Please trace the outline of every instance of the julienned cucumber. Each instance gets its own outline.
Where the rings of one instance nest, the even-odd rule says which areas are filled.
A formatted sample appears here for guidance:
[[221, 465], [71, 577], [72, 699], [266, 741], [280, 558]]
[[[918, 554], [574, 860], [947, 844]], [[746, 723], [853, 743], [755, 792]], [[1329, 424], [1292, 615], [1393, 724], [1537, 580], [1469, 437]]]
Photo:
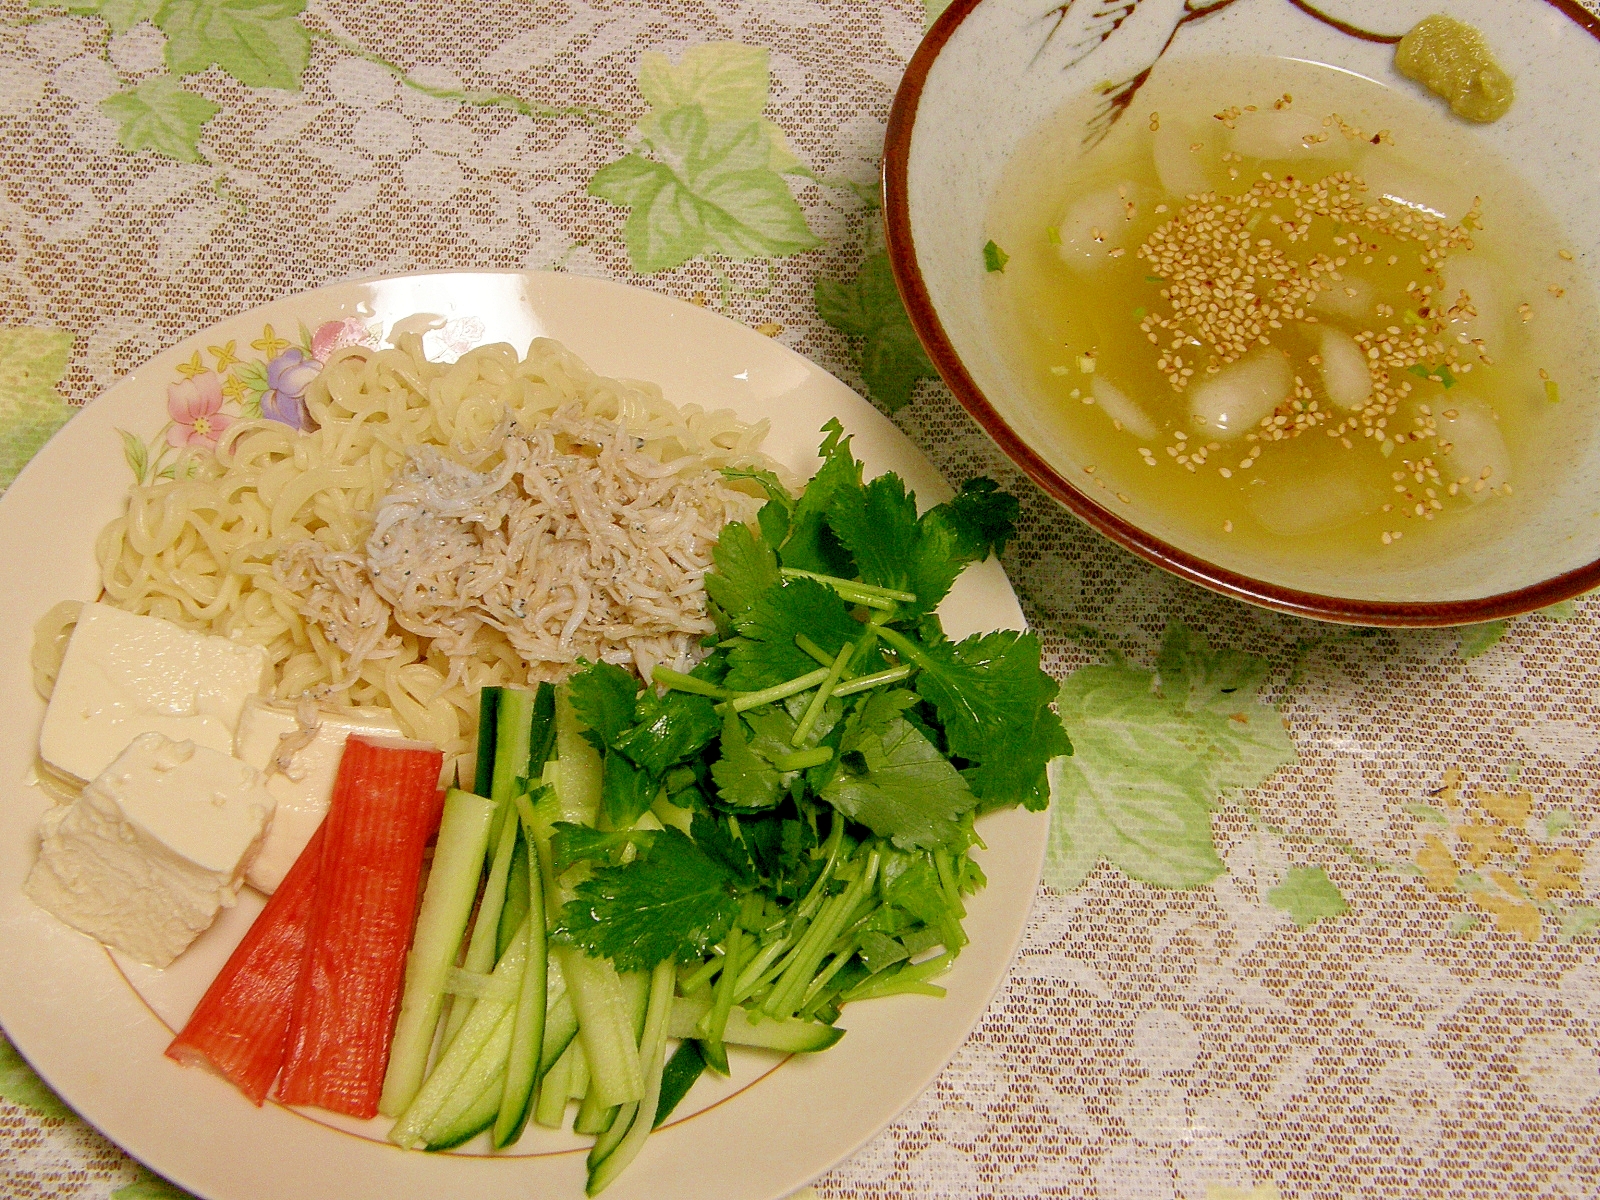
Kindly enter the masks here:
[[465, 1143], [492, 1125], [500, 1108], [501, 1099], [504, 1089], [504, 1073], [491, 1080], [471, 1106], [457, 1121], [428, 1141], [426, 1149], [435, 1152], [453, 1149]]
[[441, 824], [406, 971], [402, 1001], [379, 1109], [384, 1115], [397, 1116], [409, 1105], [422, 1085], [444, 998], [445, 979], [455, 960], [476, 896], [494, 805], [480, 797], [452, 789], [446, 797]]
[[[814, 1021], [760, 1017], [753, 1021], [747, 1009], [734, 1007], [729, 1011], [722, 1038], [727, 1043], [790, 1053], [809, 1053], [824, 1050], [836, 1044], [846, 1034], [844, 1029]], [[699, 1022], [712, 1008], [708, 1000], [680, 998], [674, 1000], [668, 1024], [668, 1036], [675, 1038], [699, 1038]]]
[[[506, 1065], [503, 1100], [493, 1130], [493, 1143], [498, 1150], [518, 1140], [529, 1117], [543, 1056], [547, 1003], [548, 958], [543, 886], [537, 853], [527, 853], [527, 960], [522, 976], [509, 1059]], [[527, 795], [519, 795], [515, 801], [525, 851], [535, 837], [533, 806]]]
[[646, 1086], [626, 1133], [613, 1146], [603, 1149], [603, 1143], [598, 1141], [589, 1159], [588, 1195], [595, 1196], [611, 1183], [636, 1157], [654, 1126], [654, 1119], [660, 1097], [668, 1034], [667, 1025], [676, 986], [676, 969], [671, 959], [658, 963], [651, 975], [650, 996], [645, 1025], [641, 1039], [641, 1050], [646, 1076]]

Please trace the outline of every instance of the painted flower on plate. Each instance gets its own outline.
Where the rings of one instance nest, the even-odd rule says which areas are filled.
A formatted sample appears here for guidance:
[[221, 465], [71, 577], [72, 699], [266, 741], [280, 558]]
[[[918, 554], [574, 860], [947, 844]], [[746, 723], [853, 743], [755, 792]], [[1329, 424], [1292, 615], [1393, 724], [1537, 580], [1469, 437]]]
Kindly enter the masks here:
[[169, 386], [167, 407], [173, 426], [167, 430], [167, 441], [174, 447], [213, 447], [221, 433], [233, 423], [233, 418], [221, 412], [223, 401], [220, 378], [213, 372], [208, 371]]
[[365, 324], [355, 317], [348, 317], [341, 320], [329, 321], [319, 326], [311, 338], [311, 357], [324, 363], [337, 350], [351, 346], [371, 346], [371, 336]]
[[314, 358], [307, 358], [300, 349], [292, 347], [283, 351], [269, 362], [267, 368], [268, 387], [260, 399], [261, 414], [264, 418], [286, 424], [297, 430], [306, 428], [307, 415], [303, 399], [305, 390], [321, 368], [321, 363]]

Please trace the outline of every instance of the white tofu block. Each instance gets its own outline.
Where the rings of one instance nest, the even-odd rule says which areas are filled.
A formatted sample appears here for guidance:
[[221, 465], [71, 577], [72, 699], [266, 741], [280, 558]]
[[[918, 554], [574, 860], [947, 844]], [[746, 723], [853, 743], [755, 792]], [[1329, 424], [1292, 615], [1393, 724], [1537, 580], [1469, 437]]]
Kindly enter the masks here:
[[389, 710], [378, 708], [317, 709], [317, 727], [306, 742], [295, 709], [253, 697], [246, 701], [241, 714], [235, 746], [235, 756], [263, 772], [276, 804], [274, 819], [262, 847], [248, 869], [246, 882], [269, 896], [278, 887], [327, 814], [346, 738], [353, 733], [386, 738], [399, 737], [402, 731]]
[[225, 753], [153, 732], [141, 735], [69, 805], [55, 808], [42, 819], [40, 853], [23, 889], [33, 901], [73, 927], [154, 967], [168, 966], [214, 919], [221, 908], [235, 904], [246, 867], [271, 823], [274, 801], [261, 772]]
[[40, 755], [48, 764], [83, 780], [95, 779], [138, 735], [154, 732], [231, 755], [239, 715], [246, 698], [271, 687], [270, 661], [263, 649], [218, 636], [193, 633], [163, 619], [131, 614], [106, 604], [86, 604], [70, 639], [40, 734]]

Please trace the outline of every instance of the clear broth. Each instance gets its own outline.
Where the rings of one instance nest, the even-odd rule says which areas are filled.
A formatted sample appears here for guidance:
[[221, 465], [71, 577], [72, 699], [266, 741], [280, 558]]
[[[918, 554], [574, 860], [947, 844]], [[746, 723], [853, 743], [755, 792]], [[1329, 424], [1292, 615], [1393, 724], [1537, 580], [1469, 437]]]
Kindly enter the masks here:
[[[1350, 73], [1291, 59], [1164, 62], [1105, 140], [1084, 154], [1081, 135], [1099, 97], [1072, 104], [1012, 158], [987, 225], [1010, 261], [986, 277], [988, 312], [1001, 347], [1023, 386], [1079, 457], [1079, 484], [1109, 506], [1155, 512], [1185, 539], [1226, 544], [1255, 560], [1289, 566], [1311, 554], [1358, 568], [1462, 544], [1508, 524], [1519, 506], [1537, 503], [1539, 468], [1555, 441], [1589, 436], [1564, 417], [1588, 406], [1569, 402], [1595, 380], [1595, 303], [1539, 197], [1456, 122], [1422, 102]], [[1176, 313], [1177, 281], [1211, 274], [1232, 291], [1201, 332], [1207, 290], [1186, 317]], [[1199, 205], [1226, 210], [1210, 224], [1252, 217], [1241, 232], [1255, 263], [1220, 257]], [[1376, 390], [1352, 411], [1351, 344], [1367, 359]], [[1318, 216], [1294, 227], [1295, 208], [1317, 207], [1311, 186], [1331, 179]], [[1286, 385], [1290, 394], [1262, 414], [1245, 397], [1273, 396]], [[1256, 388], [1231, 368], [1254, 362]], [[1193, 234], [1206, 249], [1184, 256]], [[1205, 390], [1219, 376], [1234, 385]]]

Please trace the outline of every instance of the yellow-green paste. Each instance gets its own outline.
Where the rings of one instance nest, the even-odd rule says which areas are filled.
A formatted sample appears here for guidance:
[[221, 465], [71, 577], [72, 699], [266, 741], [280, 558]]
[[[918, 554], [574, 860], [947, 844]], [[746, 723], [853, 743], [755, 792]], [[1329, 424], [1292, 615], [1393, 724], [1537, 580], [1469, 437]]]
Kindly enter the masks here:
[[1509, 110], [1514, 98], [1514, 82], [1494, 60], [1482, 33], [1474, 27], [1448, 16], [1435, 14], [1422, 20], [1403, 37], [1396, 49], [1396, 68], [1404, 75], [1419, 82], [1448, 102], [1453, 112], [1468, 120], [1485, 123], [1499, 119]]

